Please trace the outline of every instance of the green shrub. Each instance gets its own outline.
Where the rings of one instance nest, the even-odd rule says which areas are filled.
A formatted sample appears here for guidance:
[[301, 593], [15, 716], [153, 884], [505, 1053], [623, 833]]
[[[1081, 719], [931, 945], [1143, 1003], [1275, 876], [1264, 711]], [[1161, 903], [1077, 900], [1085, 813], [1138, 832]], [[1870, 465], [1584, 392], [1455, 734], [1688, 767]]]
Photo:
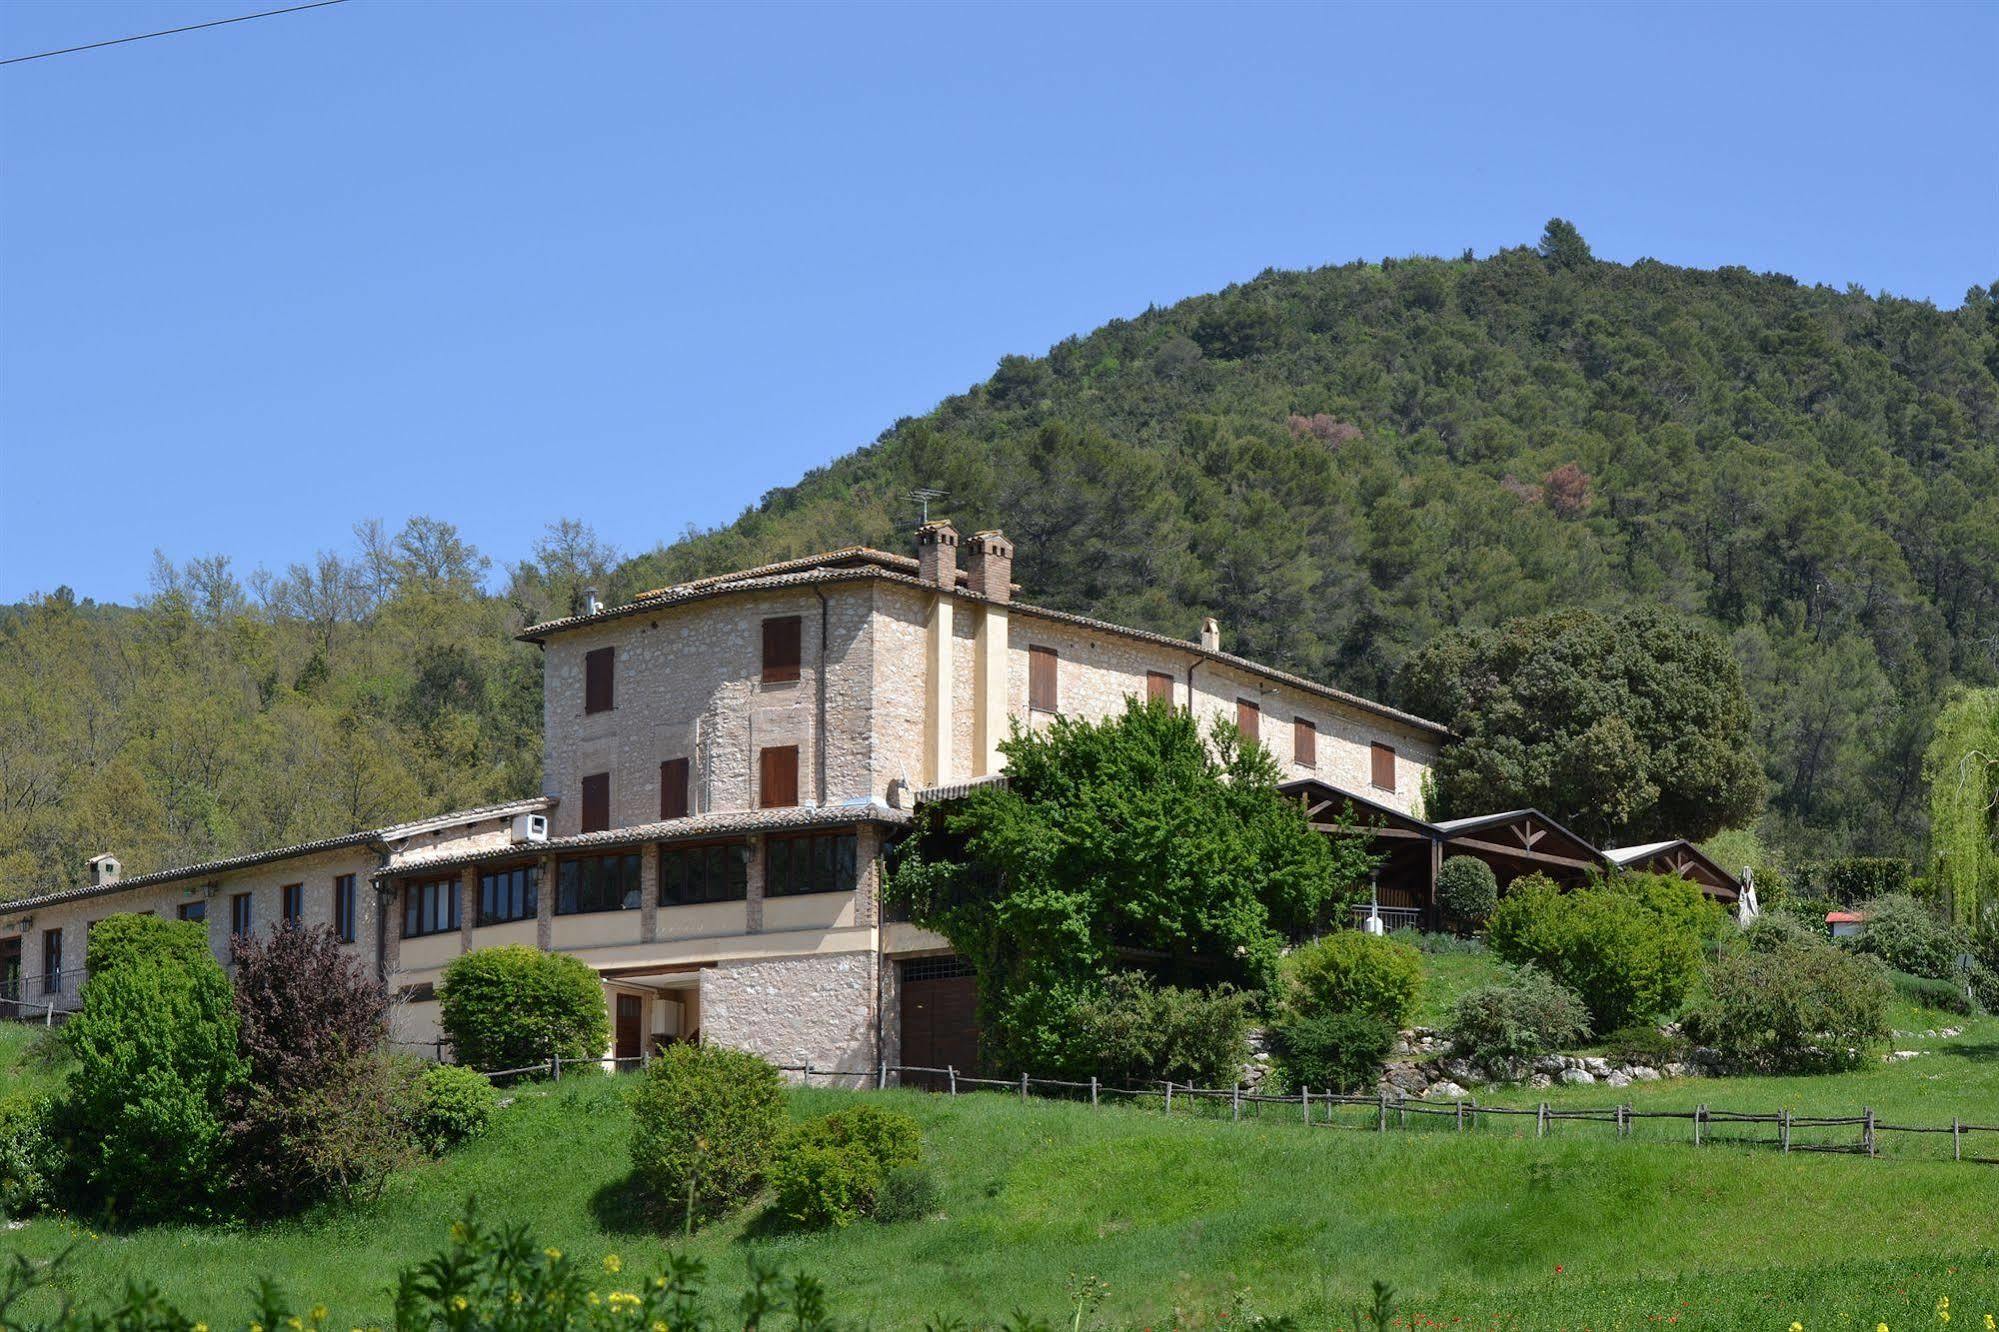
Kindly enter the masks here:
[[1494, 955], [1509, 963], [1539, 967], [1582, 998], [1595, 1030], [1611, 1030], [1675, 1011], [1698, 980], [1705, 943], [1716, 936], [1724, 920], [1719, 908], [1703, 899], [1697, 886], [1675, 876], [1621, 874], [1604, 883], [1564, 893], [1542, 876], [1529, 876], [1513, 883], [1491, 917], [1487, 938]]
[[1286, 1086], [1355, 1094], [1374, 1086], [1396, 1041], [1396, 1026], [1368, 1012], [1348, 1011], [1289, 1016], [1271, 1032], [1278, 1072]]
[[1799, 863], [1792, 868], [1790, 891], [1799, 897], [1822, 898], [1845, 906], [1885, 896], [1910, 894], [1913, 886], [1912, 867], [1908, 860], [1890, 857], [1844, 857]]
[[1981, 962], [1974, 962], [1967, 972], [1967, 980], [1979, 1007], [1986, 1013], [1999, 1013], [1999, 973]]
[[1775, 911], [1760, 915], [1744, 928], [1742, 937], [1750, 951], [1769, 952], [1786, 946], [1827, 940], [1829, 936], [1822, 920], [1803, 918], [1787, 911]]
[[1971, 948], [1966, 935], [1945, 923], [1934, 908], [1907, 895], [1892, 895], [1868, 901], [1859, 910], [1867, 917], [1862, 931], [1846, 942], [1855, 951], [1879, 957], [1889, 968], [1921, 977], [1949, 980], [1958, 974], [1958, 958]]
[[1058, 1075], [1080, 1081], [1093, 1076], [1111, 1086], [1130, 1086], [1167, 1079], [1205, 1086], [1234, 1085], [1250, 1053], [1248, 1043], [1253, 997], [1225, 985], [1208, 991], [1155, 986], [1139, 973], [1125, 972], [1112, 975], [1097, 989], [1083, 996], [1069, 1013]]
[[1472, 856], [1453, 856], [1443, 862], [1436, 880], [1436, 902], [1449, 917], [1475, 927], [1484, 923], [1496, 906], [1498, 899], [1497, 879], [1491, 867], [1484, 861]]
[[784, 1093], [779, 1071], [757, 1056], [720, 1046], [676, 1044], [655, 1056], [633, 1096], [632, 1158], [636, 1177], [650, 1199], [690, 1225], [696, 1217], [717, 1214], [744, 1200], [762, 1185], [785, 1125]]
[[1301, 1017], [1346, 1013], [1365, 1013], [1398, 1028], [1406, 1026], [1414, 1014], [1424, 973], [1420, 953], [1406, 943], [1354, 930], [1330, 934], [1299, 947], [1284, 959], [1282, 970], [1287, 1005]]
[[1468, 992], [1459, 999], [1443, 1032], [1459, 1055], [1484, 1063], [1516, 1060], [1571, 1047], [1582, 1041], [1589, 1032], [1588, 1012], [1578, 995], [1538, 968], [1521, 968], [1500, 981]]
[[874, 1219], [884, 1225], [925, 1219], [935, 1214], [941, 1205], [941, 1189], [932, 1171], [923, 1164], [892, 1166], [885, 1174], [875, 1204]]
[[1682, 1051], [1682, 1044], [1652, 1025], [1639, 1024], [1618, 1029], [1598, 1039], [1596, 1043], [1606, 1056], [1616, 1061], [1654, 1065], [1676, 1058]]
[[64, 1040], [78, 1060], [56, 1114], [57, 1130], [80, 1204], [132, 1222], [221, 1212], [226, 1181], [225, 1114], [230, 1098], [247, 1073], [238, 1049], [238, 1022], [231, 983], [207, 947], [205, 931], [199, 924], [146, 917], [119, 917], [106, 922], [117, 945], [95, 951], [100, 962], [83, 987], [81, 1008], [64, 1029]]
[[17, 1095], [0, 1100], [0, 1219], [27, 1217], [50, 1205], [60, 1168], [51, 1127], [53, 1100], [45, 1096]]
[[1892, 991], [1885, 969], [1875, 960], [1853, 954], [1826, 941], [1793, 943], [1768, 951], [1734, 951], [1708, 965], [1703, 992], [1687, 1013], [1684, 1029], [1691, 1038], [1749, 1066], [1775, 1071], [1805, 1071], [1846, 1068], [1858, 1065], [1866, 1045], [1886, 1037], [1888, 1004]]
[[609, 1024], [601, 983], [595, 972], [574, 957], [518, 945], [476, 950], [458, 957], [447, 966], [437, 990], [441, 1024], [453, 1044], [456, 1063], [489, 1071], [524, 1067], [544, 1062], [554, 1053], [566, 1060], [600, 1059], [609, 1041]]
[[842, 1226], [874, 1212], [891, 1169], [916, 1165], [920, 1154], [920, 1133], [913, 1118], [862, 1103], [798, 1126], [786, 1135], [771, 1175], [775, 1210], [793, 1222], [811, 1227]]
[[1891, 969], [1887, 974], [1896, 993], [1905, 1001], [1920, 1007], [1966, 1016], [1973, 1013], [1973, 1004], [1962, 983], [1954, 981], [1913, 975], [1906, 972]]
[[487, 1077], [463, 1066], [427, 1064], [409, 1081], [403, 1117], [414, 1143], [430, 1156], [440, 1156], [469, 1139], [482, 1135], [489, 1128], [498, 1108], [499, 1095]]

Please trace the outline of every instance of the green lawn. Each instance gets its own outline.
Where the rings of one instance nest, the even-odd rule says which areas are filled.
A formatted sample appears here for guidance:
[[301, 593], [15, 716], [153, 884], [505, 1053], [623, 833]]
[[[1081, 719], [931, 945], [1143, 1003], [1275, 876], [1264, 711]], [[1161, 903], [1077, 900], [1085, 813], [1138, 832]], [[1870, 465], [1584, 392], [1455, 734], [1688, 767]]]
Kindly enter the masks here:
[[1480, 951], [1424, 953], [1424, 979], [1413, 1025], [1437, 1028], [1446, 1024], [1458, 999], [1465, 993], [1501, 979], [1505, 973], [1504, 967], [1487, 952]]
[[[1421, 1319], [1508, 1328], [1788, 1328], [1936, 1327], [1935, 1299], [1949, 1295], [1959, 1327], [1980, 1328], [1985, 1310], [1999, 1311], [1999, 1255], [1993, 1254], [1999, 1168], [1893, 1156], [1889, 1160], [1613, 1138], [1607, 1125], [1566, 1124], [1537, 1142], [1531, 1117], [1460, 1136], [1445, 1119], [1406, 1133], [1305, 1127], [1282, 1106], [1244, 1122], [1148, 1109], [887, 1092], [882, 1099], [917, 1116], [945, 1190], [942, 1215], [929, 1221], [805, 1235], [774, 1232], [751, 1213], [699, 1235], [692, 1247], [732, 1290], [752, 1245], [828, 1281], [842, 1315], [877, 1328], [917, 1327], [938, 1312], [990, 1327], [1015, 1307], [1068, 1323], [1065, 1292], [1072, 1276], [1107, 1280], [1111, 1295], [1089, 1326], [1212, 1326], [1241, 1290], [1258, 1313], [1296, 1312], [1308, 1327], [1351, 1328], [1345, 1311], [1377, 1276], [1395, 1284]], [[543, 1242], [648, 1266], [669, 1243], [641, 1223], [625, 1182], [627, 1115], [616, 1082], [594, 1079], [523, 1090], [490, 1137], [395, 1182], [379, 1205], [260, 1230], [166, 1227], [82, 1240], [71, 1288], [94, 1301], [110, 1298], [129, 1276], [145, 1275], [217, 1328], [245, 1314], [248, 1283], [267, 1272], [332, 1308], [335, 1328], [380, 1321], [385, 1283], [399, 1265], [434, 1250], [468, 1194], [490, 1215], [530, 1222]], [[1684, 1082], [1622, 1092], [1643, 1103], [1874, 1103], [1898, 1113], [1999, 1117], [1999, 1023], [1984, 1021], [1918, 1059], [1833, 1079]], [[76, 1237], [66, 1224], [41, 1220], [0, 1240], [37, 1256], [53, 1253]], [[852, 1094], [817, 1090], [791, 1098], [800, 1116], [846, 1104]], [[1578, 1088], [1548, 1098], [1604, 1104], [1621, 1093]]]
[[61, 1070], [38, 1056], [41, 1051], [47, 1049], [45, 1028], [7, 1022], [0, 1024], [0, 1098], [23, 1092], [31, 1093], [56, 1088], [63, 1075]]

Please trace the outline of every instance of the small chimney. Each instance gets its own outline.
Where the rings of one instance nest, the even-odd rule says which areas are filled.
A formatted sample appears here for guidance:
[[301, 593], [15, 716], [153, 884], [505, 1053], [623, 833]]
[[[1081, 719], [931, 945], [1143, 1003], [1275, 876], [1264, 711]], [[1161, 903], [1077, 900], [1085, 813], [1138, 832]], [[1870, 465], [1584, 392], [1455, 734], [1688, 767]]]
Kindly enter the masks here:
[[1221, 647], [1220, 627], [1217, 620], [1211, 616], [1203, 619], [1201, 627], [1200, 644], [1204, 651], [1220, 652]]
[[600, 612], [603, 608], [599, 595], [598, 589], [594, 587], [586, 587], [583, 592], [584, 614], [589, 615], [594, 615]]
[[966, 545], [969, 591], [995, 602], [1005, 603], [1011, 600], [1011, 576], [1014, 548], [999, 529], [976, 532]]
[[921, 580], [953, 590], [956, 586], [959, 533], [947, 521], [926, 523], [916, 532]]
[[90, 885], [94, 887], [108, 886], [117, 882], [120, 878], [122, 871], [121, 863], [113, 854], [105, 853], [91, 858], [88, 862]]

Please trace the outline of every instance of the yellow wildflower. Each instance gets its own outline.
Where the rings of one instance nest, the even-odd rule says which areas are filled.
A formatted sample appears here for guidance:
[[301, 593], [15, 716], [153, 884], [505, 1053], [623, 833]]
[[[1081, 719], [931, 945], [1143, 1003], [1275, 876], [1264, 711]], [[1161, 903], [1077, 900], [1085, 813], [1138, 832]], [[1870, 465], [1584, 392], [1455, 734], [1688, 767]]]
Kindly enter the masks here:
[[650, 1332], [669, 1332], [668, 1325], [663, 1321], [654, 1321], [651, 1325]]
[[553, 1247], [543, 1249], [544, 1254], [548, 1261], [553, 1262], [560, 1261], [563, 1255], [561, 1250]]
[[303, 1332], [303, 1322], [298, 1316], [294, 1315], [286, 1318], [286, 1325], [294, 1332]]
[[1995, 1320], [1995, 1316], [1989, 1312], [1984, 1315], [1984, 1326], [1987, 1332], [1999, 1332], [1999, 1320]]
[[261, 1324], [253, 1322], [249, 1326], [249, 1332], [265, 1332]]
[[601, 1302], [600, 1297], [597, 1291], [593, 1290], [587, 1293], [586, 1299], [588, 1304], [593, 1307], [598, 1306]]
[[616, 1274], [620, 1272], [622, 1265], [620, 1258], [616, 1253], [605, 1255], [602, 1265], [607, 1274]]
[[518, 1305], [522, 1303], [524, 1298], [522, 1294], [517, 1288], [509, 1291], [509, 1300], [511, 1304]]
[[324, 1322], [328, 1316], [328, 1311], [324, 1305], [315, 1305], [310, 1313], [311, 1320], [316, 1324]]
[[1798, 1321], [1795, 1321], [1790, 1325], [1789, 1332], [1805, 1332], [1802, 1323]]
[[454, 1296], [451, 1302], [452, 1308], [456, 1311], [462, 1312], [467, 1310], [469, 1306], [467, 1299], [461, 1295], [459, 1296]]
[[469, 1237], [469, 1233], [464, 1223], [460, 1221], [452, 1224], [450, 1234], [454, 1242], [464, 1243]]
[[[207, 1325], [204, 1323], [195, 1323], [191, 1332], [209, 1332]], [[1989, 1322], [1989, 1314], [1988, 1319]]]

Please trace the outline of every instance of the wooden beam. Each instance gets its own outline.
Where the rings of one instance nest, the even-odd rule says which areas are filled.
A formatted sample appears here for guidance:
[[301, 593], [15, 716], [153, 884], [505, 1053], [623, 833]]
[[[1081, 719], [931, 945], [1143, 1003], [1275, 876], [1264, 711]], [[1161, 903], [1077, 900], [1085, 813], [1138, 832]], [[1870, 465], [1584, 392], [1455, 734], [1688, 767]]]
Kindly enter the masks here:
[[1427, 838], [1428, 834], [1413, 830], [1396, 828], [1322, 823], [1313, 823], [1313, 828], [1329, 835], [1357, 835], [1375, 837], [1421, 840]]
[[1500, 856], [1579, 869], [1589, 869], [1602, 868], [1599, 861], [1560, 856], [1467, 838], [1448, 838], [1450, 846], [1485, 851]]

